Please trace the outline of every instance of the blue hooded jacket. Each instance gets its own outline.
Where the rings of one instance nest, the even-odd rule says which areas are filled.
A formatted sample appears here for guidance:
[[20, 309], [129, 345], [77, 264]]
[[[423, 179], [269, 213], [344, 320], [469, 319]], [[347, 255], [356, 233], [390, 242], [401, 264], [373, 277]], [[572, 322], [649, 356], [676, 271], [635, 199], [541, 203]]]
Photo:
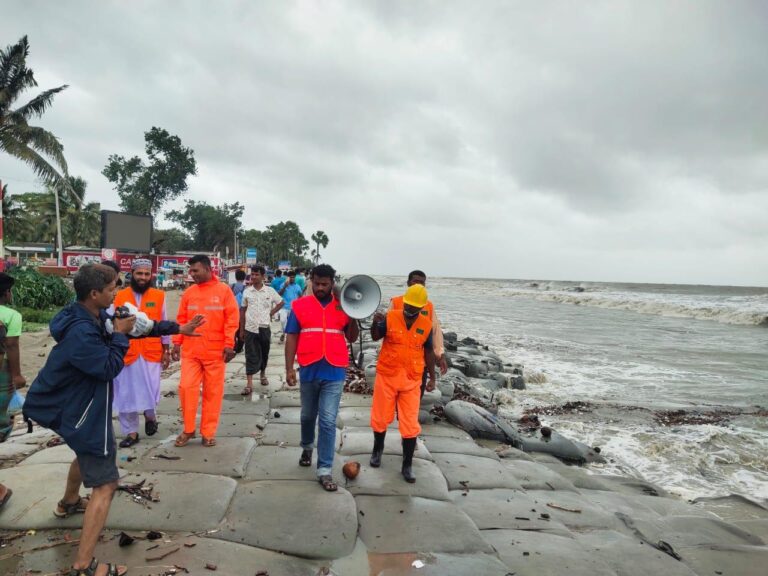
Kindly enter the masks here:
[[57, 344], [53, 347], [45, 365], [31, 385], [27, 394], [23, 411], [24, 415], [41, 425], [57, 432], [76, 453], [106, 456], [114, 449], [114, 435], [111, 423], [112, 380], [123, 368], [125, 355], [129, 346], [129, 337], [118, 333], [108, 334], [104, 325], [105, 315], [98, 319], [80, 303], [73, 303], [66, 307], [55, 316], [50, 324], [50, 331]]

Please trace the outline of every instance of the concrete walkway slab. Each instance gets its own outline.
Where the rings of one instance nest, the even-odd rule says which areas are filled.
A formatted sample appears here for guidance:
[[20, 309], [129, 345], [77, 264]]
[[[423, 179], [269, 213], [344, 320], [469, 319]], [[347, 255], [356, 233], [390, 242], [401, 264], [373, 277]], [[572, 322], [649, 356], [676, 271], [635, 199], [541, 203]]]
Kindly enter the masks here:
[[273, 393], [270, 398], [270, 409], [290, 407], [300, 407], [301, 405], [300, 394], [297, 386], [296, 389], [290, 390], [283, 390]]
[[661, 516], [658, 512], [644, 503], [640, 497], [601, 490], [581, 490], [580, 493], [582, 497], [612, 514], [621, 513], [632, 518], [657, 519]]
[[[340, 454], [347, 455], [358, 455], [367, 453], [370, 456], [373, 444], [373, 432], [369, 427], [363, 428], [345, 428], [340, 432], [341, 436], [341, 446], [339, 450]], [[385, 440], [384, 454], [402, 456], [402, 440], [397, 430], [387, 432]], [[417, 446], [413, 456], [418, 459], [433, 460], [432, 456], [421, 438], [417, 439]]]
[[[298, 463], [302, 450], [298, 447], [284, 446], [285, 447], [261, 445], [256, 447], [253, 451], [244, 476], [245, 480], [293, 480], [316, 481], [317, 453], [313, 453], [313, 462], [311, 467], [300, 467]], [[341, 470], [342, 462], [337, 454], [333, 466], [333, 476], [339, 482], [343, 482]]]
[[221, 414], [219, 425], [217, 432], [217, 438], [222, 437], [253, 437], [260, 434], [266, 425], [266, 419], [264, 416], [245, 414]]
[[766, 543], [760, 538], [734, 525], [718, 519], [693, 516], [669, 516], [653, 520], [622, 518], [628, 527], [636, 534], [647, 542], [666, 541], [674, 548], [683, 547], [716, 546], [762, 546]]
[[470, 440], [473, 438], [463, 430], [450, 424], [444, 423], [436, 423], [430, 424], [422, 425], [422, 430], [420, 436], [424, 437], [429, 436], [436, 436], [456, 438], [466, 440]]
[[40, 449], [37, 444], [15, 443], [6, 442], [1, 444], [0, 445], [0, 461], [7, 460], [14, 460], [18, 458], [33, 454], [35, 452]]
[[58, 437], [56, 433], [51, 430], [36, 426], [32, 433], [27, 433], [25, 428], [19, 428], [14, 430], [9, 438], [4, 444], [11, 444], [18, 443], [27, 444], [42, 445], [53, 438]]
[[365, 453], [360, 455], [344, 456], [343, 461], [357, 460], [361, 465], [360, 472], [356, 479], [347, 481], [346, 488], [354, 495], [395, 496], [415, 496], [440, 500], [449, 500], [447, 484], [439, 468], [432, 462], [417, 458], [413, 459], [413, 470], [417, 480], [415, 484], [406, 483], [401, 474], [402, 457], [391, 455], [383, 455], [381, 468], [373, 468], [368, 464], [370, 455]]
[[675, 549], [682, 557], [684, 562], [698, 575], [710, 575], [765, 576], [768, 559], [768, 549], [764, 546], [734, 546], [719, 545], [710, 547], [687, 547]]
[[677, 576], [695, 576], [694, 572], [682, 562], [678, 561], [667, 554], [639, 540], [614, 531], [597, 530], [583, 533], [576, 533], [574, 536], [584, 549], [597, 556], [622, 576], [645, 576], [650, 575]]
[[[260, 441], [261, 445], [290, 446], [299, 447], [301, 443], [301, 432], [299, 424], [289, 424], [279, 423], [273, 420], [267, 424]], [[337, 451], [341, 442], [341, 433], [337, 431], [335, 437], [335, 445]], [[317, 431], [316, 429], [315, 444], [317, 441]]]
[[515, 576], [617, 576], [616, 572], [600, 558], [584, 548], [578, 541], [558, 535], [544, 533], [515, 530], [486, 530], [481, 533], [486, 541], [494, 547], [500, 558]]
[[502, 460], [505, 469], [514, 476], [525, 490], [568, 490], [574, 492], [578, 492], [571, 482], [558, 474], [543, 464], [521, 460]]
[[[167, 533], [168, 544], [161, 540], [163, 548], [179, 549], [160, 561], [147, 561], [149, 543], [140, 541], [126, 547], [118, 547], [119, 532], [107, 531], [103, 542], [98, 543], [95, 554], [100, 559], [130, 566], [129, 576], [157, 576], [171, 574], [170, 570], [176, 565], [183, 567], [193, 576], [209, 574], [213, 576], [250, 576], [262, 572], [276, 576], [316, 576], [327, 562], [316, 560], [308, 560], [218, 539], [189, 536], [183, 533]], [[75, 546], [62, 546], [51, 549], [24, 555], [21, 574], [33, 573], [50, 574], [57, 568], [64, 568], [71, 565], [76, 550]], [[204, 567], [208, 563], [216, 565], [216, 571], [209, 571]], [[185, 573], [177, 569], [176, 574]]]
[[482, 538], [480, 532], [470, 518], [451, 503], [428, 499], [397, 496], [356, 496], [359, 513], [360, 530], [359, 535], [369, 551], [380, 553], [404, 553], [411, 552], [482, 553], [491, 552], [491, 548]]
[[435, 436], [424, 436], [424, 442], [430, 452], [434, 454], [443, 453], [448, 453], [469, 455], [489, 458], [495, 460], [499, 460], [498, 455], [493, 451], [479, 445], [472, 440], [459, 439], [455, 438]]
[[371, 407], [373, 399], [372, 395], [363, 395], [348, 393], [343, 393], [340, 403], [340, 407]]
[[269, 421], [279, 424], [300, 424], [301, 408], [299, 407], [282, 407], [280, 408], [275, 408], [267, 410], [267, 416]]
[[[76, 515], [66, 519], [57, 519], [52, 512], [64, 493], [69, 464], [33, 464], [35, 465], [19, 466], [0, 470], [0, 482], [13, 489], [13, 496], [7, 503], [0, 514], [0, 529], [17, 530], [21, 527], [25, 529], [33, 529], [74, 528], [82, 525], [82, 515]], [[86, 491], [80, 493], [86, 495]]]
[[46, 448], [38, 451], [19, 463], [18, 465], [22, 466], [38, 464], [53, 464], [51, 463], [69, 464], [75, 459], [76, 454], [65, 444], [50, 448]]
[[357, 529], [357, 512], [353, 496], [342, 487], [336, 492], [325, 492], [317, 482], [289, 481], [261, 481], [241, 483], [238, 487], [223, 529], [211, 537], [247, 544], [303, 557], [320, 558], [339, 558], [351, 553], [355, 544]]
[[120, 485], [127, 485], [145, 481], [144, 486], [154, 485], [153, 492], [160, 501], [147, 503], [121, 491], [117, 493], [111, 507], [107, 523], [108, 528], [123, 530], [194, 531], [215, 529], [224, 517], [238, 484], [230, 477], [202, 474], [171, 472], [145, 472], [126, 475], [120, 479]]
[[607, 511], [602, 507], [597, 506], [579, 494], [568, 491], [530, 491], [526, 493], [536, 504], [538, 510], [549, 514], [551, 519], [559, 521], [572, 530], [578, 531], [593, 530], [619, 530], [623, 529], [623, 524], [614, 513]]
[[450, 490], [460, 490], [464, 488], [475, 489], [488, 489], [497, 488], [520, 489], [520, 484], [508, 470], [499, 462], [488, 458], [468, 455], [443, 453], [434, 455], [435, 462], [447, 479]]
[[564, 524], [555, 519], [542, 517], [542, 514], [549, 514], [550, 510], [545, 506], [536, 502], [533, 498], [521, 491], [506, 489], [491, 489], [487, 490], [450, 491], [450, 500], [470, 517], [480, 530], [498, 529], [537, 530], [567, 534], [568, 531]]
[[265, 397], [259, 397], [254, 395], [249, 397], [243, 397], [238, 393], [234, 398], [230, 399], [226, 396], [222, 403], [222, 414], [248, 414], [253, 415], [266, 416], [269, 409], [269, 399]]
[[[172, 438], [149, 451], [140, 459], [138, 469], [145, 470], [188, 472], [230, 476], [236, 478], [242, 477], [251, 452], [256, 444], [252, 438], [217, 438], [217, 445], [213, 447], [202, 447], [199, 437], [190, 441], [187, 446], [180, 448], [174, 447]], [[163, 457], [179, 457], [179, 460], [170, 460]]]

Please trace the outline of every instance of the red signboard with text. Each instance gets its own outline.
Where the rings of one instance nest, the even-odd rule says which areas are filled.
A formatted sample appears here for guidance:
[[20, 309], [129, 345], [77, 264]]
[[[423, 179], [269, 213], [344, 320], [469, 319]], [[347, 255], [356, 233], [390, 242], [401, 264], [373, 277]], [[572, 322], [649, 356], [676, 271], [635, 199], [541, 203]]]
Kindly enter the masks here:
[[[148, 259], [152, 262], [152, 272], [156, 273], [158, 267], [172, 268], [176, 266], [184, 268], [191, 255], [174, 255], [170, 254], [152, 255], [146, 255], [132, 254], [116, 252], [115, 260], [119, 265], [122, 272], [130, 272], [134, 260], [139, 258]], [[89, 263], [99, 263], [103, 260], [101, 251], [68, 251], [64, 250], [64, 264], [70, 272], [75, 272], [83, 265]], [[216, 257], [211, 257], [212, 268], [217, 275], [220, 275], [222, 262], [220, 258]]]

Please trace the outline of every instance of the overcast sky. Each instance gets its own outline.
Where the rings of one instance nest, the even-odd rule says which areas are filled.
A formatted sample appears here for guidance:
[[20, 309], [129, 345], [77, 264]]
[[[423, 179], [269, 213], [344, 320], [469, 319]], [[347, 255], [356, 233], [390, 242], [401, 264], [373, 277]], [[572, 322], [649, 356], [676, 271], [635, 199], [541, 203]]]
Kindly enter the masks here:
[[[188, 198], [217, 204], [238, 201], [245, 205], [244, 228], [260, 228], [287, 218], [298, 222], [307, 237], [320, 228], [331, 238], [324, 259], [347, 273], [404, 274], [415, 266], [435, 275], [621, 281], [768, 285], [768, 3], [739, 1], [598, 1], [332, 2], [143, 2], [4, 0], [0, 28], [3, 47], [28, 34], [31, 46], [30, 63], [41, 89], [69, 83], [40, 122], [62, 140], [71, 172], [88, 180], [88, 197], [116, 210], [119, 199], [101, 172], [110, 154], [143, 154], [143, 133], [154, 125], [167, 129], [195, 151], [199, 175], [191, 179]], [[38, 189], [30, 169], [0, 153], [0, 177], [13, 193]]]

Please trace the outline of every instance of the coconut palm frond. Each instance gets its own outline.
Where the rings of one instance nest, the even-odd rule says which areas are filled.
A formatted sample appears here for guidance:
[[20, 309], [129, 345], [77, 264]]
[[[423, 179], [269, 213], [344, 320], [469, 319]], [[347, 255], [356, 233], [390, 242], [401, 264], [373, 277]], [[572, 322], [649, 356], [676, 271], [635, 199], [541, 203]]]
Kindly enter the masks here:
[[43, 92], [24, 105], [14, 111], [13, 113], [20, 116], [28, 121], [31, 117], [40, 117], [52, 104], [55, 95], [67, 88], [69, 85], [63, 85], [56, 88], [50, 89]]

